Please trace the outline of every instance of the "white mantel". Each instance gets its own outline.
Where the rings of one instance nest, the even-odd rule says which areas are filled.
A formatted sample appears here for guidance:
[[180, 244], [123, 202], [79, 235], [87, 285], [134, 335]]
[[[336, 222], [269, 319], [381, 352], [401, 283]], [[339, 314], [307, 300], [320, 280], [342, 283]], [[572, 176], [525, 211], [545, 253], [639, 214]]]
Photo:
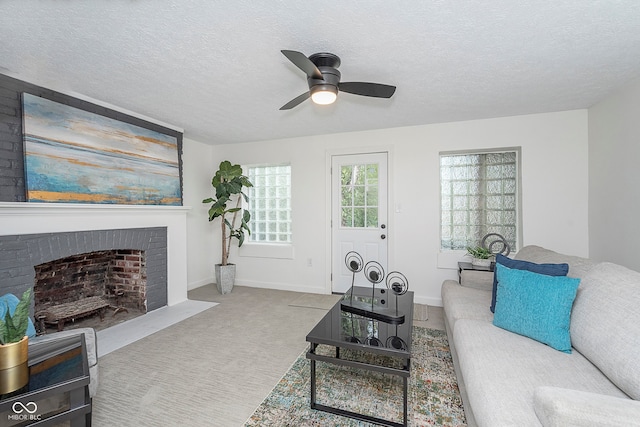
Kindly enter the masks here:
[[116, 205], [88, 204], [61, 204], [18, 202], [0, 202], [0, 235], [11, 235], [64, 232], [153, 227], [167, 227], [168, 305], [173, 305], [187, 300], [187, 240], [186, 217], [191, 208], [182, 206]]

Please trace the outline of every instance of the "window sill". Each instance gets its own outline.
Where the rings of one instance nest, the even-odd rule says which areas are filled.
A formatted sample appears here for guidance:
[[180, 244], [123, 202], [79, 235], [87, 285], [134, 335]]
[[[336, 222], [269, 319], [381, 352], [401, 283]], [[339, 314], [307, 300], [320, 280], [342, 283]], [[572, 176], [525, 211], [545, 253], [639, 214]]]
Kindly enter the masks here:
[[278, 259], [294, 259], [294, 248], [292, 244], [272, 243], [245, 243], [238, 251], [238, 255], [243, 257], [273, 258]]

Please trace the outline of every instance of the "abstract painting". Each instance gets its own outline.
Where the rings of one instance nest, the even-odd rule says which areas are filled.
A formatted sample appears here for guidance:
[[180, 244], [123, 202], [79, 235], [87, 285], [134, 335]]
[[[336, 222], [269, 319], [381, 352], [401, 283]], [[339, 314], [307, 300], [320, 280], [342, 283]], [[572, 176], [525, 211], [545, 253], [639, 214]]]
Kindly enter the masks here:
[[123, 122], [36, 96], [23, 93], [23, 126], [27, 201], [34, 202], [125, 204], [166, 205], [182, 205], [177, 137]]

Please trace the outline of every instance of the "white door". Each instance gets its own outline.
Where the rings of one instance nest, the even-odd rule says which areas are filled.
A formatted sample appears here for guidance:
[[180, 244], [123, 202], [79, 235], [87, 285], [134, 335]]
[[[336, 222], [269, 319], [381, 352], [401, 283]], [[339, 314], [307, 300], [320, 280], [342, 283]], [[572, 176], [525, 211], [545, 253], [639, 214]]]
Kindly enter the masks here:
[[[351, 287], [353, 275], [345, 263], [345, 256], [353, 250], [360, 255], [364, 264], [370, 261], [378, 261], [386, 273], [387, 267], [387, 244], [388, 240], [387, 215], [387, 153], [356, 154], [332, 156], [332, 292], [344, 293]], [[355, 275], [355, 285], [370, 286], [362, 271]]]

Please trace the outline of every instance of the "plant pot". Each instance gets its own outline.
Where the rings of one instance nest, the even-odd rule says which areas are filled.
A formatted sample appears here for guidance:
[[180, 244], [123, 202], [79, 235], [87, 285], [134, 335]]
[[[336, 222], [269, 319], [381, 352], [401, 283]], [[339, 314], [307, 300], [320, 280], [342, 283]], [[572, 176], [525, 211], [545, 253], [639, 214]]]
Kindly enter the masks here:
[[476, 258], [472, 258], [472, 264], [473, 266], [482, 267], [490, 267], [492, 262], [491, 259], [484, 259]]
[[4, 345], [0, 345], [0, 394], [4, 394], [12, 392], [21, 388], [26, 385], [29, 379], [28, 358], [28, 338], [26, 335], [21, 341]]
[[233, 288], [235, 280], [236, 267], [235, 264], [227, 264], [226, 266], [219, 264], [215, 264], [215, 273], [216, 283], [218, 291], [222, 294], [227, 294], [231, 292]]

